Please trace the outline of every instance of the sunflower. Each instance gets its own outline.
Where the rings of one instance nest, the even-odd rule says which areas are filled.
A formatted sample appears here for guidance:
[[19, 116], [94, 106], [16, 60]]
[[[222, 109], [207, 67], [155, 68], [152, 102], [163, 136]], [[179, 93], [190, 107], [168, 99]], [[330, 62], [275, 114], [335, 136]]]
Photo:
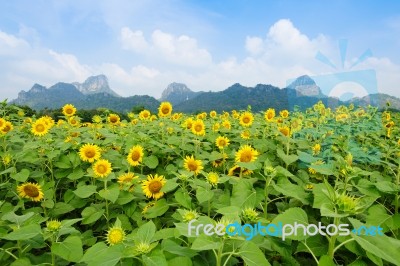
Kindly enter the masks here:
[[1, 132], [1, 133], [6, 134], [10, 131], [13, 130], [13, 126], [11, 122], [7, 121], [6, 120], [4, 127], [2, 127]]
[[241, 125], [245, 127], [250, 127], [252, 124], [254, 120], [254, 117], [252, 113], [247, 111], [243, 113], [240, 116], [239, 122], [240, 124]]
[[212, 128], [213, 132], [217, 132], [218, 131], [220, 127], [220, 123], [214, 123], [212, 126]]
[[171, 115], [172, 111], [172, 106], [170, 102], [162, 102], [159, 107], [158, 110], [158, 116], [161, 117], [167, 117]]
[[[222, 127], [224, 127], [226, 129], [230, 130], [231, 129], [231, 125], [230, 121], [226, 120], [225, 119], [222, 123]], [[229, 116], [229, 113], [228, 114]]]
[[287, 118], [289, 115], [289, 111], [287, 110], [284, 110], [280, 111], [280, 116], [283, 118]]
[[62, 109], [62, 114], [63, 112], [64, 116], [68, 116], [69, 117], [75, 115], [76, 111], [76, 108], [71, 104], [68, 104], [64, 105]]
[[166, 181], [163, 175], [158, 176], [158, 174], [155, 174], [154, 176], [150, 174], [150, 175], [147, 176], [147, 180], [142, 181], [142, 188], [143, 192], [148, 198], [152, 198], [156, 200], [162, 197], [165, 194], [161, 190], [165, 184], [167, 182]]
[[195, 159], [192, 154], [192, 156], [186, 156], [186, 158], [184, 160], [184, 168], [189, 171], [194, 172], [195, 175], [197, 175], [203, 168], [201, 160], [195, 160]]
[[265, 111], [264, 117], [267, 122], [270, 122], [274, 120], [275, 114], [275, 109], [271, 108], [269, 108], [269, 109]]
[[97, 145], [89, 144], [85, 144], [80, 148], [79, 153], [79, 155], [82, 161], [84, 161], [92, 163], [100, 158], [101, 154], [100, 149]]
[[0, 130], [1, 130], [5, 127], [6, 121], [6, 120], [0, 117]]
[[226, 161], [226, 160], [228, 157], [228, 156], [225, 152], [224, 154], [223, 152], [222, 157], [223, 158], [217, 159], [211, 162], [213, 167], [217, 168], [218, 167], [222, 166]]
[[279, 127], [278, 129], [281, 134], [287, 137], [290, 136], [290, 128], [287, 126], [282, 126], [284, 127]]
[[123, 229], [119, 226], [113, 226], [107, 231], [106, 240], [110, 246], [121, 243], [124, 241], [125, 237], [125, 233]]
[[80, 121], [79, 117], [73, 116], [71, 116], [68, 120], [68, 121], [70, 125], [75, 127], [79, 127], [80, 123]]
[[198, 120], [194, 121], [191, 128], [192, 132], [193, 133], [200, 136], [205, 135], [205, 126], [203, 120], [197, 119]]
[[191, 129], [194, 121], [193, 120], [192, 118], [188, 118], [184, 121], [183, 126], [184, 127], [187, 129]]
[[55, 232], [59, 230], [61, 226], [62, 225], [60, 221], [56, 220], [48, 220], [46, 223], [47, 230], [52, 231], [50, 232]]
[[184, 210], [181, 216], [182, 216], [182, 218], [184, 222], [188, 222], [192, 220], [196, 219], [200, 216], [199, 215], [195, 210]]
[[244, 130], [242, 133], [241, 131], [241, 135], [240, 135], [242, 139], [250, 139], [251, 134], [250, 133], [248, 130]]
[[245, 176], [249, 175], [253, 173], [254, 172], [250, 170], [245, 168], [241, 168], [240, 166], [236, 165], [235, 165], [228, 170], [228, 175], [231, 176], [235, 176], [239, 177], [241, 172], [242, 172], [242, 175]]
[[244, 145], [236, 152], [235, 157], [236, 162], [252, 162], [256, 160], [259, 153], [249, 145]]
[[142, 110], [139, 114], [139, 118], [142, 120], [146, 120], [150, 118], [151, 114], [150, 111], [146, 110]]
[[223, 149], [228, 146], [230, 141], [227, 137], [223, 136], [220, 136], [216, 138], [215, 142], [216, 146], [220, 149]]
[[92, 168], [96, 177], [104, 178], [108, 176], [111, 173], [112, 169], [111, 164], [108, 160], [102, 159], [100, 159], [93, 164]]
[[102, 117], [98, 115], [94, 115], [92, 118], [92, 121], [95, 123], [101, 123], [102, 121]]
[[144, 153], [143, 152], [143, 147], [139, 145], [136, 145], [131, 148], [127, 157], [127, 159], [128, 163], [132, 166], [137, 166], [142, 162]]
[[302, 120], [298, 118], [294, 119], [291, 123], [291, 128], [292, 132], [297, 132], [301, 130], [302, 126]]
[[319, 154], [321, 149], [321, 145], [318, 143], [316, 144], [312, 147], [313, 155], [317, 155]]
[[33, 201], [37, 201], [35, 202], [42, 200], [44, 197], [44, 193], [43, 193], [40, 185], [36, 183], [32, 183], [28, 182], [29, 183], [25, 183], [17, 187], [17, 189], [18, 193], [21, 198], [28, 198], [32, 200]]
[[46, 115], [41, 117], [37, 120], [40, 120], [44, 122], [47, 126], [49, 128], [53, 127], [55, 124], [55, 122], [52, 117]]
[[31, 131], [35, 136], [43, 136], [47, 134], [49, 129], [45, 122], [42, 120], [37, 120], [32, 124]]
[[219, 177], [218, 174], [214, 172], [210, 172], [209, 174], [208, 172], [207, 179], [208, 183], [215, 187], [215, 185], [216, 187], [219, 181]]
[[212, 112], [211, 110], [209, 114], [211, 118], [215, 118], [217, 116], [217, 112], [214, 110], [212, 110]]
[[107, 119], [108, 122], [112, 125], [118, 125], [120, 122], [120, 117], [116, 114], [109, 114], [108, 118]]
[[118, 177], [118, 181], [117, 181], [120, 185], [120, 190], [124, 189], [125, 186], [127, 190], [132, 191], [133, 189], [133, 181], [136, 179], [138, 179], [138, 176], [135, 176], [134, 173], [130, 172], [129, 173], [125, 173]]

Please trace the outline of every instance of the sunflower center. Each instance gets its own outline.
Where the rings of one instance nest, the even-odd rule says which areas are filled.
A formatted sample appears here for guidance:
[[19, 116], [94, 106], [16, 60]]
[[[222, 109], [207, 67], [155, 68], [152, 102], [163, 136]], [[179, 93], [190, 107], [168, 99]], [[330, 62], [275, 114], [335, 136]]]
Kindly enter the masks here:
[[192, 171], [196, 171], [197, 169], [197, 164], [194, 162], [189, 162], [188, 164], [188, 168]]
[[36, 187], [31, 185], [28, 185], [24, 187], [24, 191], [27, 196], [31, 197], [35, 197], [39, 196], [39, 191]]
[[106, 166], [102, 165], [98, 165], [97, 168], [97, 172], [101, 174], [107, 173], [106, 172], [107, 170]]
[[249, 152], [245, 152], [241, 154], [240, 161], [243, 162], [250, 162], [252, 158], [252, 154]]
[[154, 180], [156, 181], [152, 181], [148, 186], [148, 187], [150, 191], [150, 192], [154, 194], [159, 192], [160, 191], [162, 187], [162, 183], [160, 181]]
[[244, 117], [243, 120], [244, 124], [245, 122], [246, 124], [250, 122], [250, 118], [248, 117]]
[[115, 123], [119, 120], [115, 117], [111, 117], [110, 120], [111, 123]]
[[165, 108], [161, 108], [163, 109], [161, 110], [163, 114], [168, 114], [169, 112], [169, 108], [167, 107], [163, 107]]
[[267, 115], [268, 119], [272, 119], [273, 118], [273, 114], [272, 113], [268, 113]]
[[36, 131], [39, 132], [44, 132], [45, 129], [44, 125], [40, 124], [39, 123], [36, 127]]
[[123, 238], [123, 232], [122, 234], [121, 229], [113, 229], [109, 232], [108, 239], [109, 237], [109, 242], [113, 244], [114, 244], [122, 242]]
[[66, 113], [68, 114], [72, 114], [73, 112], [73, 110], [71, 109], [66, 109]]
[[132, 160], [134, 161], [138, 161], [140, 158], [140, 153], [137, 151], [133, 151], [131, 157]]
[[198, 132], [202, 131], [202, 126], [200, 125], [196, 125], [195, 127], [195, 131]]
[[225, 146], [226, 143], [225, 140], [220, 140], [219, 142], [219, 146]]
[[95, 152], [92, 150], [87, 150], [85, 153], [86, 157], [91, 158], [93, 158], [95, 156]]

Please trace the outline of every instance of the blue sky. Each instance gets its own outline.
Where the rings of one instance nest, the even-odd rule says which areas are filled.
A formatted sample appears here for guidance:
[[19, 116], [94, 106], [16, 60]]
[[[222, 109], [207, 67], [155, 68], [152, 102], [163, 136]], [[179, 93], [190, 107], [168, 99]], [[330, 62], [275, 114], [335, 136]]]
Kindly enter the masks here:
[[[16, 98], [19, 90], [29, 90], [35, 82], [50, 87], [58, 81], [69, 82], [82, 82], [90, 75], [104, 74], [108, 77], [111, 88], [123, 96], [147, 94], [158, 98], [165, 87], [172, 82], [183, 82], [193, 90], [222, 90], [237, 82], [247, 86], [263, 83], [284, 87], [288, 80], [304, 74], [321, 76], [344, 72], [372, 69], [376, 73], [377, 89], [371, 92], [383, 92], [400, 97], [400, 44], [400, 1], [363, 1], [359, 0], [345, 1], [297, 1], [293, 0], [269, 1], [181, 1], [177, 0], [141, 1], [97, 1], [93, 0], [79, 1], [16, 1], [0, 2], [0, 98]], [[344, 39], [348, 42], [346, 58], [342, 69], [338, 41]], [[351, 82], [346, 82], [340, 91], [348, 90], [357, 95], [369, 92], [361, 89]], [[321, 52], [339, 68], [334, 69], [315, 59], [316, 52]], [[349, 68], [367, 48], [373, 52], [371, 56], [353, 68]]]

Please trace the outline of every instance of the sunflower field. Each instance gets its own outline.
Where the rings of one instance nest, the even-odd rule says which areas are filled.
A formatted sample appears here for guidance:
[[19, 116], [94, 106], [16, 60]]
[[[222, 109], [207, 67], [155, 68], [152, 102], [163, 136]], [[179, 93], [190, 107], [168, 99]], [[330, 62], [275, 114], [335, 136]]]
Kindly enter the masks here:
[[[214, 111], [192, 115], [173, 112], [171, 103], [163, 102], [155, 115], [146, 109], [138, 114], [128, 113], [129, 121], [121, 120], [119, 116], [105, 110], [103, 115], [94, 116], [91, 123], [83, 123], [76, 114], [76, 108], [68, 103], [63, 108], [61, 117], [26, 117], [20, 108], [2, 104], [0, 111], [0, 265], [181, 265], [214, 265], [221, 266], [244, 265], [400, 265], [400, 216], [399, 212], [400, 182], [400, 163], [399, 114], [388, 111], [379, 111], [373, 107], [341, 106], [333, 111], [320, 102], [305, 111], [295, 111], [269, 109], [258, 113], [247, 110], [218, 113]], [[258, 234], [249, 239], [244, 235], [207, 235], [202, 231], [196, 236], [187, 229], [189, 225], [208, 224], [226, 227], [231, 224], [306, 224], [334, 225], [347, 224], [352, 228], [369, 227], [380, 228], [380, 233], [359, 234], [354, 232], [344, 236], [337, 234], [297, 234], [288, 236], [283, 240], [280, 236]]]

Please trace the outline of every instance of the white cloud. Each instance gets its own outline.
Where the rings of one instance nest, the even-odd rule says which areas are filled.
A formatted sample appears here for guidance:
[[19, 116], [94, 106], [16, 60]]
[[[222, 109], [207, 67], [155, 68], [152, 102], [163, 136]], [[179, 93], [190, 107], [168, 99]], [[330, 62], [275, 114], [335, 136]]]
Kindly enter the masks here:
[[127, 27], [121, 28], [120, 36], [121, 44], [123, 49], [130, 50], [137, 53], [144, 54], [152, 59], [156, 59], [164, 61], [168, 63], [180, 66], [199, 67], [206, 67], [212, 64], [212, 56], [207, 50], [198, 46], [197, 40], [186, 35], [175, 36], [172, 34], [164, 32], [158, 29], [151, 34], [151, 38], [148, 42], [144, 36], [142, 31], [133, 31]]

